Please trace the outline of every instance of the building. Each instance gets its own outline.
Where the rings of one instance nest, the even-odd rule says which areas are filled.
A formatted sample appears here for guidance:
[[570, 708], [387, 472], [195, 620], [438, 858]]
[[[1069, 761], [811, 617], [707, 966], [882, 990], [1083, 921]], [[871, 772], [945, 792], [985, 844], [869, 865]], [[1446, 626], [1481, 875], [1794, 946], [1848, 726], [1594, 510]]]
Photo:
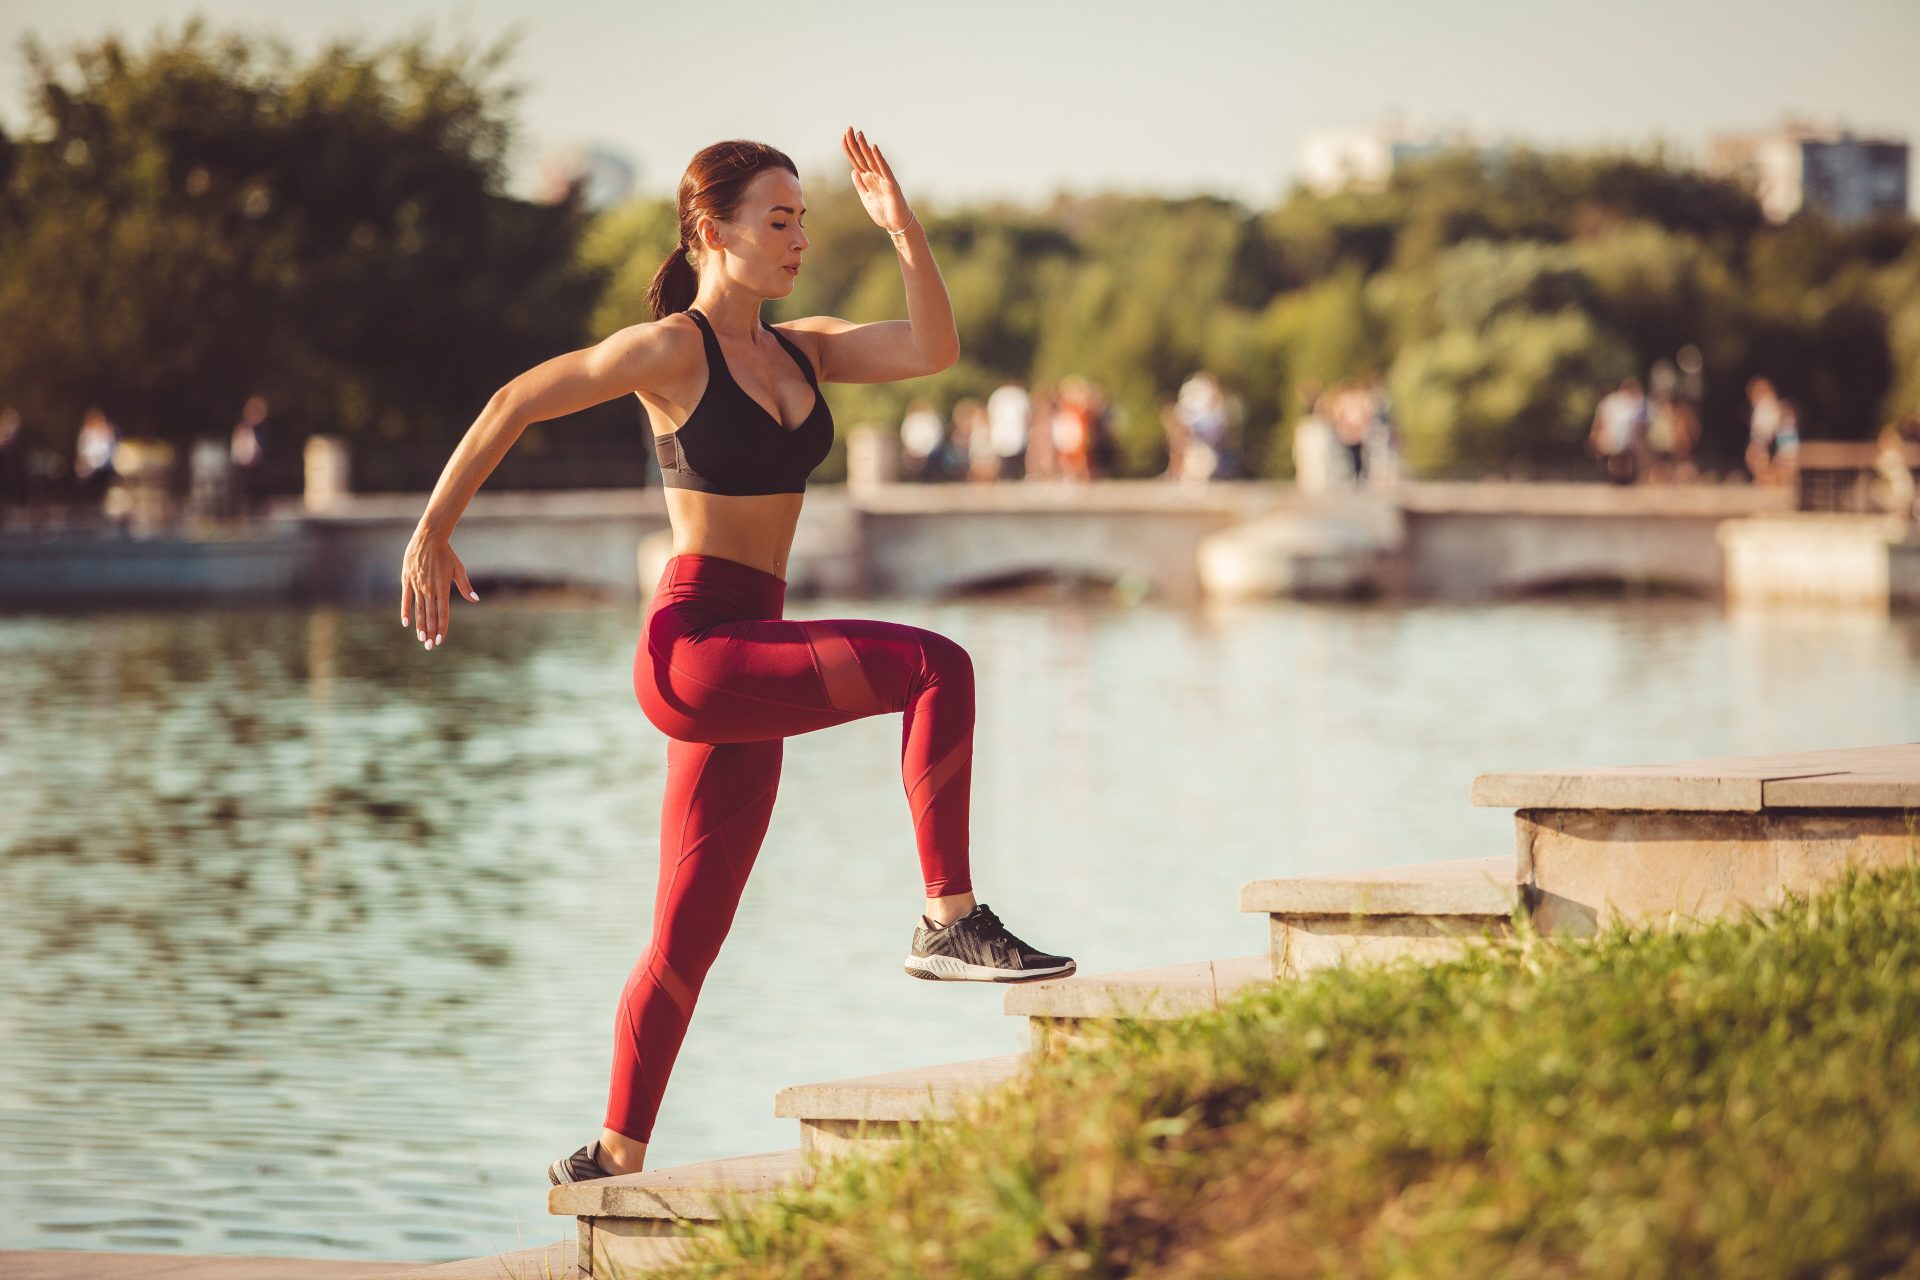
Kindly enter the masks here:
[[1771, 221], [1782, 222], [1804, 207], [1817, 209], [1844, 223], [1886, 212], [1905, 214], [1909, 206], [1909, 147], [1907, 141], [1885, 137], [1864, 137], [1837, 126], [1818, 126], [1801, 120], [1790, 120], [1775, 130], [1717, 135], [1710, 140], [1708, 166], [1712, 171], [1747, 183]]
[[1350, 186], [1362, 190], [1382, 190], [1395, 168], [1417, 157], [1457, 151], [1474, 152], [1490, 170], [1500, 166], [1507, 144], [1489, 142], [1470, 130], [1458, 128], [1438, 130], [1411, 123], [1396, 115], [1377, 125], [1369, 128], [1317, 130], [1307, 134], [1302, 141], [1296, 173], [1302, 184], [1323, 196]]

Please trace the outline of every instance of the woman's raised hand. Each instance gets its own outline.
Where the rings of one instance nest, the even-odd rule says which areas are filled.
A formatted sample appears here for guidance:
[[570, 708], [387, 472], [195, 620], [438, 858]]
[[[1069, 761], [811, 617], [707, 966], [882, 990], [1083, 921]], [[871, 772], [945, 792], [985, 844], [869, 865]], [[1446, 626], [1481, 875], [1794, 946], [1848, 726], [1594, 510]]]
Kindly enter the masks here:
[[450, 615], [449, 585], [456, 582], [465, 596], [477, 602], [477, 594], [472, 590], [465, 567], [452, 550], [448, 538], [416, 528], [403, 560], [402, 626], [415, 625], [417, 636], [429, 651], [443, 642]]
[[868, 213], [880, 227], [890, 232], [903, 231], [909, 224], [913, 215], [887, 162], [877, 146], [868, 142], [863, 134], [849, 126], [843, 136], [843, 146], [852, 167], [852, 180]]

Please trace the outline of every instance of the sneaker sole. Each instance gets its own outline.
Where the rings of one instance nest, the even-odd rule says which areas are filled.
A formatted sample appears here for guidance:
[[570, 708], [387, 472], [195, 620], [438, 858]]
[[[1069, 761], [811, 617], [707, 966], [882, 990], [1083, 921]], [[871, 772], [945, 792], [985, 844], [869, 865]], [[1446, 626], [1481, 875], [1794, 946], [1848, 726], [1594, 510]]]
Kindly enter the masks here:
[[1076, 963], [1070, 960], [1064, 965], [1038, 970], [1015, 971], [968, 963], [946, 956], [924, 956], [910, 955], [904, 964], [905, 972], [911, 976], [927, 980], [953, 981], [1025, 982], [1071, 975], [1076, 971]]

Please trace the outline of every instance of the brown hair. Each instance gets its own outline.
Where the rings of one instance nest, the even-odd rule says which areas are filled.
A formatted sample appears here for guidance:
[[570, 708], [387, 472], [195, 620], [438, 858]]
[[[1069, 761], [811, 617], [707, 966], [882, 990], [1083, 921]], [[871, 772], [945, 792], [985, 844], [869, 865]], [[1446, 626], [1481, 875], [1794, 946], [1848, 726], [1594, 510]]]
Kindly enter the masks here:
[[656, 272], [646, 295], [656, 320], [688, 308], [698, 292], [698, 275], [691, 256], [700, 250], [694, 241], [700, 216], [722, 220], [732, 219], [751, 180], [763, 169], [779, 166], [799, 177], [796, 165], [786, 154], [764, 143], [735, 139], [711, 144], [694, 155], [679, 183], [676, 200], [679, 242]]

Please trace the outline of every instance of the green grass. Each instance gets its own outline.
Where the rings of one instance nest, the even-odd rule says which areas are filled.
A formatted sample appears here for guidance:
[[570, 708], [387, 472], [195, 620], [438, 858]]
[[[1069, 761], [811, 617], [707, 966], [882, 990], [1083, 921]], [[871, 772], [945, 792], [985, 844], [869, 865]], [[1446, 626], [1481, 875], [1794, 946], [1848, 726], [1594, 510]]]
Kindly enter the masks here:
[[1857, 1277], [1920, 1274], [1920, 867], [1860, 873], [1768, 912], [1682, 929], [1615, 926], [1589, 940], [1546, 939], [1529, 930], [1451, 962], [1337, 970], [1245, 995], [1219, 1014], [1173, 1023], [1120, 1021], [1105, 1040], [1035, 1063], [1020, 1086], [975, 1101], [960, 1122], [927, 1125], [889, 1155], [826, 1166], [813, 1188], [792, 1188], [701, 1238], [671, 1277], [1302, 1277]]

